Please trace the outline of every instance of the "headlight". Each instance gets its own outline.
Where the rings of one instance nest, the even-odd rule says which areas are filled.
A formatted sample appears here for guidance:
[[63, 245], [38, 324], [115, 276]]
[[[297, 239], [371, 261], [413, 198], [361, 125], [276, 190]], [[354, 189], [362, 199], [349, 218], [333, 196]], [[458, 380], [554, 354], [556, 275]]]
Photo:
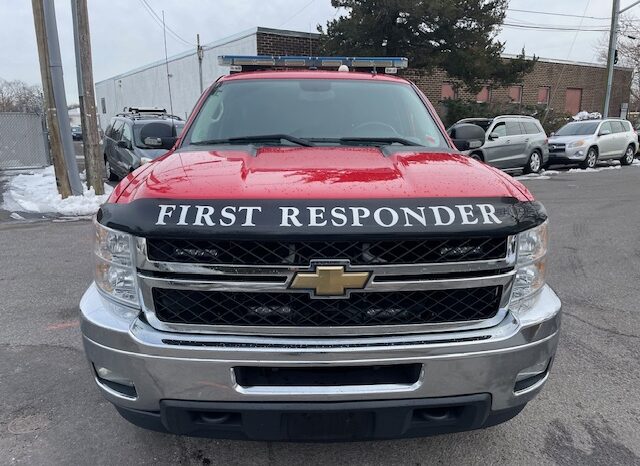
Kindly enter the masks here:
[[520, 312], [526, 308], [526, 302], [542, 289], [545, 283], [546, 269], [546, 256], [548, 245], [548, 221], [532, 229], [522, 232], [518, 236], [517, 270], [512, 290], [510, 308], [516, 312]]
[[95, 252], [96, 256], [95, 275], [95, 282], [99, 289], [115, 300], [134, 306], [138, 306], [138, 298], [135, 271], [135, 266], [133, 261], [134, 241], [131, 235], [106, 228], [94, 220], [96, 231]]
[[569, 148], [573, 148], [580, 147], [584, 146], [586, 142], [583, 140], [579, 140], [573, 142], [568, 145]]

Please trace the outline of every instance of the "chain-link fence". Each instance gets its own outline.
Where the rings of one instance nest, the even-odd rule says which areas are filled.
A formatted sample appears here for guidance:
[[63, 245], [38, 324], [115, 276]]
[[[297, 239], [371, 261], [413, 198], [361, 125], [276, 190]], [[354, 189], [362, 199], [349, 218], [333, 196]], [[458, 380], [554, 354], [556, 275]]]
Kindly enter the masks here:
[[50, 165], [50, 161], [42, 117], [33, 113], [8, 113], [0, 112], [0, 170], [36, 168]]

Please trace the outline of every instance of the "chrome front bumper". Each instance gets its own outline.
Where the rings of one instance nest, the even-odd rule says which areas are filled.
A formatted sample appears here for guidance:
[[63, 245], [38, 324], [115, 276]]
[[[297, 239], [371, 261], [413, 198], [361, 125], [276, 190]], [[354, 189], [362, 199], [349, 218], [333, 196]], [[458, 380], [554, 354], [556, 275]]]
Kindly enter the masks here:
[[[487, 393], [491, 395], [491, 409], [497, 411], [520, 406], [534, 397], [547, 380], [548, 373], [524, 390], [513, 392], [517, 377], [528, 369], [551, 363], [558, 343], [561, 303], [549, 286], [543, 289], [524, 318], [519, 319], [509, 312], [501, 322], [491, 328], [410, 335], [351, 337], [320, 337], [308, 338], [186, 334], [157, 331], [138, 317], [139, 312], [106, 300], [92, 284], [80, 303], [84, 347], [98, 386], [107, 399], [121, 408], [158, 412], [161, 400], [233, 402], [289, 402], [415, 399]], [[296, 367], [359, 366], [419, 363], [423, 368], [417, 382], [409, 384], [277, 387], [242, 387], [235, 381], [234, 368], [239, 366], [266, 367]], [[101, 382], [96, 375], [94, 367], [105, 367], [133, 381], [137, 393], [135, 397], [125, 396]]]

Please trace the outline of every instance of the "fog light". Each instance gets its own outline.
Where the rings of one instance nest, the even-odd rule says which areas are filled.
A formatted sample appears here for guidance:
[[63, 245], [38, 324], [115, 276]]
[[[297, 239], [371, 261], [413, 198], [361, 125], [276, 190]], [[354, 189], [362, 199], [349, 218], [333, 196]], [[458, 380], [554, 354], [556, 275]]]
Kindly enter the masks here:
[[119, 384], [128, 386], [133, 387], [134, 385], [132, 381], [120, 375], [109, 369], [104, 367], [96, 366], [96, 372], [99, 378]]
[[541, 381], [546, 376], [550, 366], [550, 360], [544, 360], [519, 372], [516, 378], [516, 382], [514, 388], [514, 392], [519, 392], [531, 387]]
[[117, 394], [136, 399], [137, 395], [133, 381], [119, 374], [108, 368], [94, 365], [94, 369], [96, 373], [99, 383], [110, 390], [117, 392]]

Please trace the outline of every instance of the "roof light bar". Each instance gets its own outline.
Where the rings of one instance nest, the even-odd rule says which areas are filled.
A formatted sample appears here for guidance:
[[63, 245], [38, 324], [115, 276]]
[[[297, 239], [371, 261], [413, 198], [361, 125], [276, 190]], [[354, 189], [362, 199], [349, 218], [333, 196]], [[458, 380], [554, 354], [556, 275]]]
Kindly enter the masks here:
[[403, 57], [315, 57], [293, 56], [247, 56], [226, 55], [217, 57], [219, 65], [231, 67], [232, 72], [236, 72], [241, 70], [250, 71], [259, 69], [280, 68], [337, 69], [342, 65], [346, 65], [351, 69], [363, 69], [363, 68], [375, 70], [380, 68], [391, 74], [396, 74], [398, 69], [406, 69], [408, 66], [408, 59]]

